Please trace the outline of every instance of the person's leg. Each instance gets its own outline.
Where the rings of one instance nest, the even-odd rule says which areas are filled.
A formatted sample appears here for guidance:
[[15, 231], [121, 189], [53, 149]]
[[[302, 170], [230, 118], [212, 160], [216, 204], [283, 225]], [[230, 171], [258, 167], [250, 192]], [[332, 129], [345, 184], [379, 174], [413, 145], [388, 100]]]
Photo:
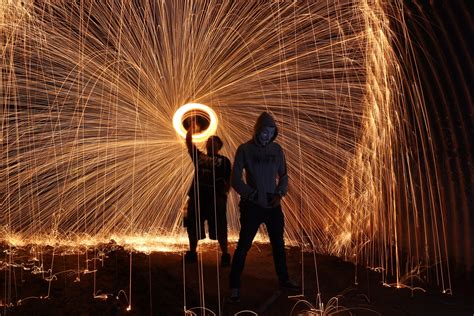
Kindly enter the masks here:
[[193, 253], [196, 253], [198, 241], [197, 237], [195, 233], [190, 235], [188, 230], [189, 247], [189, 251]]
[[278, 278], [280, 282], [286, 282], [289, 278], [287, 269], [285, 249], [284, 238], [283, 239], [284, 231], [284, 217], [282, 211], [280, 207], [269, 210], [266, 211], [265, 222], [266, 226], [269, 236], [272, 247], [272, 250], [275, 268]]
[[245, 209], [241, 207], [241, 211], [240, 218], [241, 228], [239, 236], [239, 240], [232, 261], [231, 270], [229, 280], [231, 289], [236, 289], [240, 288], [240, 279], [244, 266], [247, 253], [251, 246], [254, 238], [256, 234], [261, 223], [261, 219], [260, 217], [259, 210], [254, 208], [245, 208]]
[[197, 233], [197, 224], [198, 226], [197, 219], [194, 204], [190, 199], [190, 202], [188, 206], [187, 217], [186, 216], [187, 220], [186, 226], [188, 235], [189, 243], [189, 251], [192, 252], [196, 252], [198, 240]]
[[220, 248], [223, 254], [227, 254], [228, 252], [228, 245], [227, 234], [225, 234], [225, 236], [222, 235], [218, 237], [218, 241], [220, 246]]
[[197, 255], [196, 251], [198, 242], [198, 235], [197, 237], [198, 229], [198, 223], [193, 203], [189, 203], [187, 215], [186, 220], [186, 225], [189, 242], [189, 251], [186, 252], [185, 257], [185, 262], [190, 263], [197, 261]]
[[217, 226], [216, 229], [217, 233], [217, 237], [221, 250], [223, 254], [228, 254], [228, 231], [227, 224], [226, 209], [227, 201], [226, 197], [218, 197], [216, 201], [216, 217], [217, 215], [216, 222]]
[[198, 240], [201, 240], [206, 238], [205, 222], [208, 221], [208, 226], [209, 224], [209, 199], [205, 191], [201, 191], [199, 197], [198, 203], [196, 203], [197, 209], [196, 215], [197, 219], [196, 226], [197, 232], [197, 236]]
[[217, 222], [217, 236], [220, 247], [222, 252], [221, 259], [221, 266], [226, 267], [230, 266], [231, 262], [231, 257], [228, 251], [228, 231], [227, 227], [226, 206], [226, 198], [223, 202], [222, 198], [221, 200], [218, 200], [217, 217], [216, 224]]
[[218, 218], [216, 216], [218, 211], [216, 207], [213, 195], [206, 199], [207, 203], [206, 208], [207, 208], [206, 212], [207, 216], [208, 227], [209, 233], [209, 238], [212, 240], [218, 240], [218, 227], [216, 222]]

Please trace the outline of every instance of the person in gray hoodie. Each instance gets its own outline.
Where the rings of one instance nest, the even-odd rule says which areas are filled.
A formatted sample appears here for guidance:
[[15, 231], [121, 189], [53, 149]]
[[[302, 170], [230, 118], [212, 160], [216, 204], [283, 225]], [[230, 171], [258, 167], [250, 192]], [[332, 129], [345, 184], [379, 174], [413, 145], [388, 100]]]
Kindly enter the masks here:
[[[284, 218], [281, 206], [281, 199], [288, 191], [288, 178], [285, 157], [282, 147], [274, 141], [279, 133], [274, 120], [269, 113], [263, 112], [258, 118], [255, 125], [253, 138], [239, 146], [236, 152], [231, 179], [231, 184], [240, 196], [240, 220], [241, 228], [238, 243], [232, 261], [230, 276], [230, 302], [236, 302], [240, 301], [240, 279], [244, 266], [247, 253], [261, 224], [265, 224], [268, 232], [272, 248], [275, 269], [278, 276], [280, 287], [290, 289], [298, 289], [297, 285], [289, 279], [287, 270], [284, 240]], [[245, 170], [245, 182], [243, 178], [243, 170]]]

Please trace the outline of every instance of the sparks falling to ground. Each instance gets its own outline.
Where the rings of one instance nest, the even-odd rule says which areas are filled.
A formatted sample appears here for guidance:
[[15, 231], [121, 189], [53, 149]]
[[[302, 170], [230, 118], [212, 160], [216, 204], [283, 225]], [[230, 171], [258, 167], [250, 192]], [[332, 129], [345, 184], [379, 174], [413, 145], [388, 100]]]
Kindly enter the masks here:
[[[126, 235], [151, 241], [183, 238], [182, 211], [193, 170], [182, 139], [173, 126], [173, 115], [185, 103], [199, 103], [212, 107], [218, 118], [217, 134], [224, 140], [223, 154], [232, 158], [237, 146], [250, 138], [253, 123], [260, 112], [269, 110], [281, 126], [279, 140], [286, 152], [291, 189], [284, 201], [287, 240], [312, 247], [313, 251], [335, 255], [381, 270], [383, 276], [394, 274], [398, 285], [404, 276], [425, 267], [434, 267], [434, 278], [443, 291], [450, 289], [445, 213], [440, 196], [437, 164], [415, 67], [401, 66], [402, 57], [411, 58], [409, 36], [394, 38], [392, 25], [403, 26], [402, 3], [383, 4], [378, 1], [270, 1], [263, 4], [256, 1], [7, 1], [0, 4], [2, 135], [0, 182], [1, 215], [0, 228], [5, 241], [11, 244], [83, 244], [87, 241], [126, 240]], [[231, 235], [238, 232], [237, 197], [233, 192], [229, 199], [228, 216]]]

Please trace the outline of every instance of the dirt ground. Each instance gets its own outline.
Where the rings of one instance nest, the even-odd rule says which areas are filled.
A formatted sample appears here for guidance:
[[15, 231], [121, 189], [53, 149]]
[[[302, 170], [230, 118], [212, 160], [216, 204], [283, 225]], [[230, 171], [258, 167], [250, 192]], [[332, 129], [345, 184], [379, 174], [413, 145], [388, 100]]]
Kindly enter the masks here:
[[[83, 254], [66, 254], [46, 248], [35, 262], [30, 253], [18, 251], [11, 255], [4, 246], [0, 260], [0, 316], [10, 315], [185, 315], [185, 309], [198, 315], [240, 315], [320, 315], [316, 311], [323, 303], [324, 315], [474, 315], [474, 293], [472, 284], [459, 279], [453, 288], [453, 295], [442, 294], [438, 288], [424, 285], [426, 292], [386, 287], [382, 285], [380, 274], [334, 257], [302, 252], [297, 248], [287, 248], [287, 259], [290, 273], [295, 281], [304, 285], [304, 291], [289, 292], [278, 289], [270, 245], [255, 243], [248, 255], [242, 279], [241, 302], [237, 304], [227, 303], [229, 268], [220, 268], [217, 246], [211, 245], [201, 250], [198, 263], [192, 264], [183, 264], [183, 254], [179, 252], [157, 252], [149, 254], [128, 251], [114, 245], [100, 248], [103, 252], [95, 260], [93, 251]], [[52, 267], [53, 277], [48, 279], [49, 274], [41, 272], [41, 263], [46, 271]], [[236, 245], [231, 244], [231, 254]]]

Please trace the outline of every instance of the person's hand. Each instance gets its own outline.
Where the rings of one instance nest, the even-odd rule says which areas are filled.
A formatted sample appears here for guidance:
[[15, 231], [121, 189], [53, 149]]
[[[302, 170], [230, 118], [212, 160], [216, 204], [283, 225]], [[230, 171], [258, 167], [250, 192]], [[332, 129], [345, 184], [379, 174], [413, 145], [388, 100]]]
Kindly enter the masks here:
[[197, 123], [196, 120], [192, 119], [190, 123], [190, 125], [187, 130], [186, 137], [186, 143], [189, 150], [193, 147], [192, 142], [192, 138], [195, 133], [200, 131], [200, 127]]
[[276, 206], [280, 205], [281, 199], [282, 198], [280, 194], [274, 194], [272, 199], [270, 203], [270, 206], [273, 207], [278, 207]]
[[196, 120], [193, 119], [188, 129], [188, 133], [191, 132], [191, 134], [199, 133], [201, 131], [201, 127]]
[[249, 194], [248, 199], [248, 200], [252, 201], [256, 201], [258, 198], [258, 192], [259, 191], [255, 190], [253, 192]]
[[196, 133], [200, 132], [201, 128], [199, 124], [198, 124], [196, 120], [192, 120], [190, 125], [187, 130], [186, 139], [189, 142], [193, 141], [192, 140], [192, 136]]

